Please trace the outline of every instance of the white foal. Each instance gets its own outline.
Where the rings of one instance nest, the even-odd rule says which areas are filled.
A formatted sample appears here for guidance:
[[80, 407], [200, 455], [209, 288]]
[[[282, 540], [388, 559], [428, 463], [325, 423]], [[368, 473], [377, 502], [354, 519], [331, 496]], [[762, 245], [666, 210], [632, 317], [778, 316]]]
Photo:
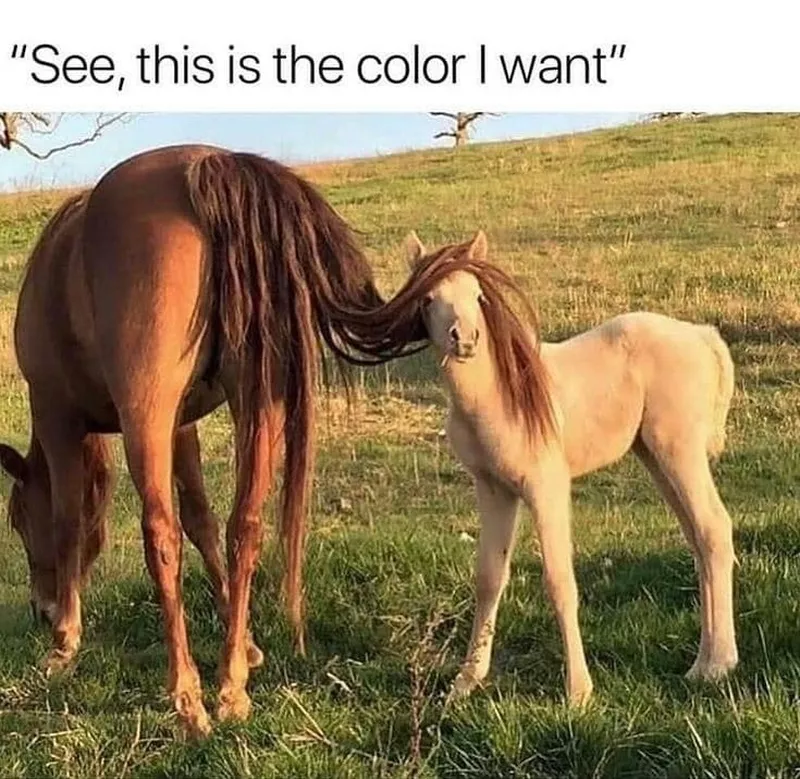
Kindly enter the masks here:
[[[515, 538], [519, 500], [525, 501], [532, 514], [540, 540], [545, 582], [555, 611], [565, 650], [567, 698], [577, 705], [589, 699], [593, 685], [586, 663], [578, 619], [578, 593], [574, 576], [571, 531], [571, 479], [612, 464], [632, 450], [647, 467], [664, 498], [677, 515], [696, 560], [700, 586], [702, 628], [698, 655], [687, 676], [716, 680], [738, 664], [733, 608], [734, 553], [731, 521], [715, 487], [708, 460], [723, 450], [726, 420], [734, 386], [734, 369], [727, 347], [714, 327], [688, 323], [652, 313], [626, 313], [592, 330], [561, 343], [537, 345], [536, 327], [524, 329], [484, 270], [488, 245], [482, 231], [470, 243], [447, 247], [429, 255], [414, 233], [407, 240], [410, 261], [416, 270], [444, 262], [454, 265], [427, 294], [423, 316], [428, 335], [440, 358], [444, 378], [451, 399], [447, 433], [455, 454], [474, 477], [481, 525], [476, 575], [477, 602], [469, 650], [453, 686], [453, 695], [467, 694], [483, 681], [489, 671], [497, 607], [507, 582]], [[511, 386], [521, 376], [539, 388], [525, 400], [509, 397]], [[498, 366], [499, 345], [518, 362], [514, 365]], [[531, 346], [507, 346], [515, 327]], [[531, 409], [530, 404], [546, 405], [549, 391], [550, 408]]]

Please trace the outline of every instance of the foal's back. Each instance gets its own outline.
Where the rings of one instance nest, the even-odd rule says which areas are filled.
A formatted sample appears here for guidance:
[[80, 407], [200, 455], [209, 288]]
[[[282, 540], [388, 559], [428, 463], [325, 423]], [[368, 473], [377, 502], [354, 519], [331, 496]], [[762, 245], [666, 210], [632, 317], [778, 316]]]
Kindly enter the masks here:
[[650, 425], [659, 436], [681, 435], [693, 427], [703, 431], [713, 424], [717, 397], [724, 379], [720, 362], [726, 358], [720, 353], [714, 329], [650, 312], [632, 312], [617, 316], [588, 331], [561, 342], [542, 344], [542, 355], [551, 378], [554, 398], [563, 420], [563, 438], [565, 451], [574, 477], [609, 465], [624, 456], [632, 447], [643, 426]]

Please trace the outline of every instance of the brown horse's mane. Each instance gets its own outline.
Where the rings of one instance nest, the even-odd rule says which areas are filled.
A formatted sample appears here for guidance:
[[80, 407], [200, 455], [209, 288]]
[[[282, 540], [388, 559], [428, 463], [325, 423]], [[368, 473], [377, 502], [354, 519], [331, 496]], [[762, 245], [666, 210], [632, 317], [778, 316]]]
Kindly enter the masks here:
[[[446, 277], [457, 271], [465, 271], [477, 277], [483, 291], [482, 309], [487, 326], [493, 358], [497, 368], [499, 389], [509, 412], [521, 418], [531, 436], [546, 436], [555, 429], [554, 415], [548, 384], [547, 373], [539, 352], [539, 318], [519, 285], [498, 266], [469, 257], [470, 242], [447, 245], [430, 254], [420, 258], [403, 286], [385, 305], [371, 314], [374, 322], [374, 342], [371, 346], [377, 351], [402, 350], [409, 344], [428, 338], [424, 317], [425, 299]], [[521, 309], [519, 315], [509, 303], [509, 295], [516, 297]]]
[[83, 511], [82, 522], [82, 576], [86, 578], [92, 564], [104, 546], [106, 539], [108, 510], [113, 490], [115, 474], [111, 452], [107, 440], [101, 435], [91, 434], [85, 438], [82, 447], [84, 467]]
[[[87, 575], [92, 562], [103, 548], [106, 538], [108, 508], [113, 490], [114, 474], [113, 462], [107, 441], [100, 435], [91, 434], [86, 437], [82, 445], [82, 453], [84, 476], [81, 522], [82, 576]], [[26, 511], [20, 487], [15, 482], [11, 489], [7, 510], [8, 525], [18, 531], [22, 526], [44, 532], [52, 532], [46, 524], [26, 522]], [[37, 479], [37, 486], [49, 494], [50, 488], [49, 472], [44, 452], [38, 439], [34, 436], [26, 459], [29, 472]], [[60, 549], [55, 553], [60, 556]]]
[[[25, 268], [27, 272], [41, 253], [50, 252], [59, 232], [72, 224], [69, 219], [76, 209], [85, 207], [91, 190], [87, 188], [68, 195], [65, 199], [52, 214], [43, 228], [31, 252], [29, 253]], [[80, 232], [73, 237], [79, 240]]]
[[[7, 518], [9, 527], [17, 531], [21, 528], [30, 525], [25, 523], [26, 510], [19, 485], [15, 481], [11, 487], [7, 508]], [[45, 478], [42, 483], [42, 488], [49, 492], [50, 488], [49, 473], [44, 453], [38, 441], [34, 436], [26, 461], [29, 473], [42, 474]]]

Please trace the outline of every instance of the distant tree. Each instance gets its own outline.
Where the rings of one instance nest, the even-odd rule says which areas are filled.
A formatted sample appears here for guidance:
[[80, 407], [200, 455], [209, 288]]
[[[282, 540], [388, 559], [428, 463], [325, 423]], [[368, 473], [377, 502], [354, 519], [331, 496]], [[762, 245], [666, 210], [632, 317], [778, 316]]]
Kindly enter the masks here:
[[448, 118], [453, 124], [451, 129], [441, 131], [434, 135], [435, 139], [446, 137], [453, 137], [455, 147], [460, 147], [466, 144], [469, 140], [471, 125], [480, 118], [486, 116], [498, 116], [499, 114], [488, 112], [473, 112], [469, 113], [465, 112], [452, 113], [446, 112], [430, 112], [431, 116]]
[[35, 137], [41, 139], [54, 133], [61, 123], [65, 114], [51, 114], [34, 112], [22, 113], [0, 112], [0, 148], [8, 151], [18, 148], [36, 159], [43, 160], [57, 153], [90, 143], [100, 137], [107, 128], [116, 123], [123, 121], [128, 115], [124, 113], [110, 114], [97, 114], [92, 125], [74, 139], [55, 145], [44, 142], [32, 143], [31, 139]]

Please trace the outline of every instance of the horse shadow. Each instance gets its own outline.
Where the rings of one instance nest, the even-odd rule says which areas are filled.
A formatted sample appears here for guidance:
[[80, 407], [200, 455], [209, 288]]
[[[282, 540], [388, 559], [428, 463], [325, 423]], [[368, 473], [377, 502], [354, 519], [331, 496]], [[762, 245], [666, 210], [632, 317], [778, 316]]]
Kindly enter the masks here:
[[[426, 629], [425, 620], [440, 595], [447, 600], [441, 623], [429, 637], [433, 651], [451, 642], [431, 674], [431, 695], [445, 695], [468, 643], [474, 604], [471, 562], [466, 555], [457, 565], [464, 568], [450, 592], [431, 592], [413, 609], [403, 613], [375, 569], [367, 564], [349, 569], [336, 597], [314, 597], [315, 577], [324, 590], [325, 578], [320, 569], [309, 578], [309, 608], [306, 616], [308, 656], [297, 656], [281, 599], [280, 564], [268, 553], [257, 571], [253, 585], [252, 626], [255, 637], [267, 654], [266, 666], [251, 673], [251, 687], [255, 696], [291, 682], [329, 688], [334, 698], [346, 672], [350, 696], [368, 702], [378, 696], [409, 696], [409, 664]], [[683, 679], [696, 654], [700, 625], [698, 583], [693, 560], [688, 548], [677, 547], [642, 553], [610, 547], [576, 557], [575, 566], [581, 605], [580, 620], [590, 671], [599, 690], [617, 677], [657, 686], [676, 699], [690, 698], [696, 689]], [[90, 591], [86, 600], [82, 675], [103, 674], [114, 664], [120, 698], [109, 696], [103, 705], [111, 712], [133, 696], [159, 695], [167, 660], [160, 609], [151, 581], [144, 575]], [[514, 564], [511, 581], [500, 605], [488, 691], [495, 689], [557, 702], [563, 698], [563, 652], [559, 631], [543, 584], [541, 560], [527, 555]], [[792, 679], [800, 644], [796, 623], [779, 610], [754, 609], [759, 582], [751, 583], [737, 571], [737, 628], [741, 662], [735, 674], [742, 689], [756, 691], [766, 660], [773, 673]], [[212, 589], [199, 563], [186, 566], [183, 591], [192, 650], [205, 687], [213, 690], [225, 631], [215, 611]], [[800, 563], [800, 529], [785, 520], [764, 526], [745, 525], [735, 531], [735, 546], [741, 560], [756, 555], [773, 559], [775, 568]], [[34, 655], [48, 646], [47, 633], [22, 629], [29, 620], [26, 604], [5, 604], [0, 627], [0, 642], [31, 647], [9, 662], [6, 678], [25, 677]], [[387, 549], [386, 565], [408, 566], [401, 549]], [[398, 624], [404, 625], [405, 635], [397, 641]]]
[[[690, 550], [678, 547], [643, 554], [610, 548], [575, 560], [580, 602], [580, 621], [590, 673], [610, 683], [617, 677], [658, 686], [677, 700], [689, 700], [698, 690], [709, 692], [714, 685], [686, 681], [685, 674], [696, 657], [700, 633], [699, 582]], [[800, 601], [800, 584], [788, 584], [787, 570], [795, 566], [800, 573], [800, 526], [785, 520], [759, 526], [746, 524], [734, 530], [734, 545], [738, 560], [734, 573], [734, 607], [740, 663], [729, 678], [744, 695], [756, 695], [781, 678], [790, 689], [796, 684], [796, 666], [800, 651], [800, 638], [796, 616]], [[542, 609], [514, 624], [504, 621], [501, 603], [491, 683], [502, 690], [558, 699], [563, 693], [563, 654], [555, 616]], [[524, 580], [541, 581], [542, 567], [538, 561], [527, 561], [522, 568]]]

